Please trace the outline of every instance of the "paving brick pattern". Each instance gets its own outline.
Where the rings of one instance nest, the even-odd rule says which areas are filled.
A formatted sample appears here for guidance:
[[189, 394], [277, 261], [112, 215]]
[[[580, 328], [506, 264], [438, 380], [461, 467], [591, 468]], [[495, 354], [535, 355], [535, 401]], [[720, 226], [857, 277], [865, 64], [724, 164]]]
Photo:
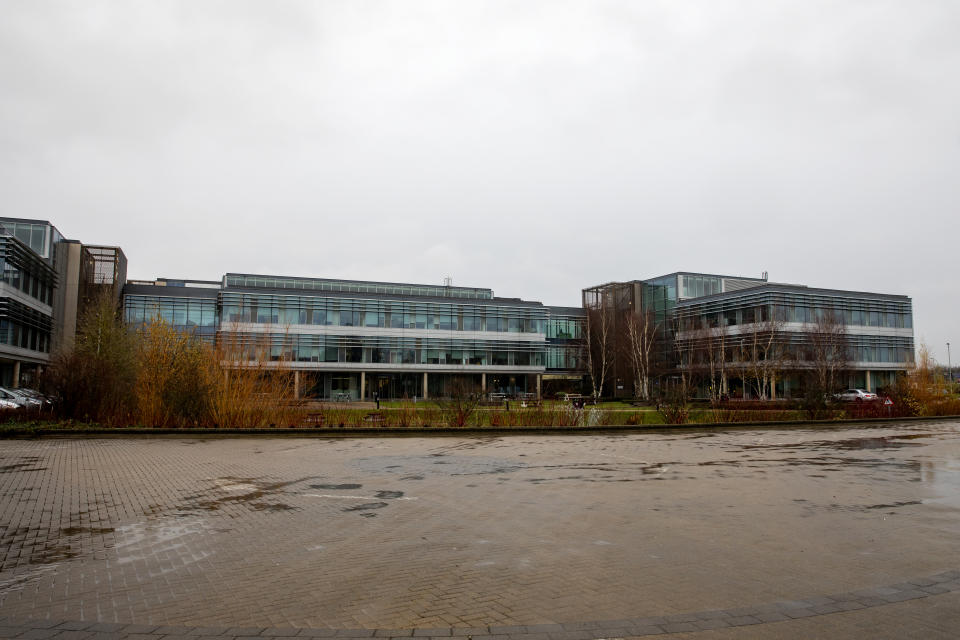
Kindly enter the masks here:
[[[504, 625], [468, 628], [398, 629], [347, 629], [199, 627], [166, 626], [50, 620], [34, 621], [0, 620], [0, 637], [7, 638], [77, 640], [101, 638], [166, 640], [203, 637], [232, 638], [334, 638], [361, 639], [382, 637], [389, 638], [424, 638], [435, 639], [470, 638], [478, 640], [597, 640], [615, 637], [638, 637], [718, 630], [740, 633], [747, 627], [815, 618], [843, 612], [864, 611], [893, 604], [910, 602], [945, 594], [954, 596], [950, 605], [951, 615], [940, 617], [935, 630], [956, 634], [960, 620], [956, 596], [960, 591], [960, 570], [954, 570], [900, 584], [801, 600], [775, 602], [758, 606], [631, 619], [536, 625]], [[929, 635], [929, 620], [923, 624], [914, 619], [909, 627], [914, 631], [925, 628]], [[762, 638], [780, 633], [764, 626]], [[796, 625], [789, 632], [796, 633]]]
[[670, 634], [676, 637], [796, 637], [795, 633], [879, 637], [908, 625], [930, 637], [957, 637], [960, 545], [960, 426], [954, 421], [828, 430], [695, 432], [601, 436], [519, 436], [500, 438], [295, 439], [237, 438], [50, 439], [0, 442], [0, 638], [348, 637], [431, 637], [488, 639], [573, 640]]

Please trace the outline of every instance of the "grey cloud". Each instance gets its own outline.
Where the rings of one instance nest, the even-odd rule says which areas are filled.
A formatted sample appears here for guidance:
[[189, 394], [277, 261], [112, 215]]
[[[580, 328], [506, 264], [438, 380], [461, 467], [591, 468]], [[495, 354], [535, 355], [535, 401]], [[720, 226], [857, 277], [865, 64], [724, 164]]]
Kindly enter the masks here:
[[957, 254], [960, 151], [960, 8], [953, 2], [586, 2], [109, 2], [6, 1], [0, 28], [0, 184], [6, 215], [48, 218], [70, 236], [125, 247], [132, 277], [219, 277], [225, 270], [435, 282], [450, 274], [456, 282], [556, 304], [577, 304], [581, 286], [687, 269], [756, 275], [767, 269], [775, 280], [913, 295], [918, 336], [928, 340], [939, 358], [954, 332], [960, 288], [952, 274]]

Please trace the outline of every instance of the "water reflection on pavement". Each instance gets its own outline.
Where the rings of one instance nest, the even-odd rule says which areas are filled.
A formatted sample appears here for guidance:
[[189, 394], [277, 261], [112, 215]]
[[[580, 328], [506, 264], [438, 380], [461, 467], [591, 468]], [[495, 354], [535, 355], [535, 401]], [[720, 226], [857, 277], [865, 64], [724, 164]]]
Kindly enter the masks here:
[[828, 428], [688, 430], [587, 435], [520, 435], [507, 437], [314, 439], [281, 438], [41, 440], [0, 442], [0, 602], [4, 615], [190, 625], [392, 628], [546, 623], [662, 615], [739, 606], [867, 588], [957, 568], [960, 553], [960, 422], [947, 420]]

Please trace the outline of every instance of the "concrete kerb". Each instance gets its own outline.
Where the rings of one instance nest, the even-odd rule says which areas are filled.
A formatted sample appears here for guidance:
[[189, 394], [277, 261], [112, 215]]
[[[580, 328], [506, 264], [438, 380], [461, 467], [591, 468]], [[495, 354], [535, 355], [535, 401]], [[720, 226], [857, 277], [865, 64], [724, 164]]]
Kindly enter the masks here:
[[149, 436], [202, 437], [313, 437], [328, 438], [351, 437], [439, 437], [447, 436], [472, 437], [523, 435], [615, 434], [624, 433], [646, 433], [663, 434], [704, 430], [733, 430], [779, 428], [844, 428], [857, 424], [881, 426], [929, 421], [960, 420], [960, 415], [832, 420], [766, 421], [735, 423], [690, 423], [679, 425], [628, 425], [531, 427], [411, 428], [388, 427], [302, 428], [111, 428], [96, 427], [71, 429], [27, 426], [0, 431], [0, 438], [56, 437], [60, 438]]

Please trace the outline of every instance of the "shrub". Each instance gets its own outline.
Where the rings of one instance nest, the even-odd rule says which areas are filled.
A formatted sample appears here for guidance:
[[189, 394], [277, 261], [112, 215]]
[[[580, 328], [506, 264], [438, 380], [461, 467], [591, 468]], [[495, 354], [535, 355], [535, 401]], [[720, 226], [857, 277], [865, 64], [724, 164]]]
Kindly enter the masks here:
[[102, 292], [87, 304], [79, 319], [76, 340], [72, 350], [55, 354], [40, 383], [41, 389], [57, 399], [56, 411], [61, 418], [119, 426], [129, 424], [133, 416], [135, 405], [133, 390], [137, 368], [137, 348], [135, 336], [129, 332], [120, 317], [111, 291]]
[[[113, 296], [106, 291], [91, 302], [81, 316], [74, 349], [55, 355], [41, 382], [41, 389], [59, 399], [56, 409], [58, 417], [116, 426], [142, 425], [150, 427], [244, 427], [299, 426], [306, 417], [305, 404], [294, 400], [292, 375], [286, 362], [270, 360], [265, 349], [225, 342], [212, 345], [191, 334], [178, 331], [164, 321], [157, 321], [135, 332], [121, 322]], [[257, 357], [252, 361], [242, 356], [251, 353]]]

